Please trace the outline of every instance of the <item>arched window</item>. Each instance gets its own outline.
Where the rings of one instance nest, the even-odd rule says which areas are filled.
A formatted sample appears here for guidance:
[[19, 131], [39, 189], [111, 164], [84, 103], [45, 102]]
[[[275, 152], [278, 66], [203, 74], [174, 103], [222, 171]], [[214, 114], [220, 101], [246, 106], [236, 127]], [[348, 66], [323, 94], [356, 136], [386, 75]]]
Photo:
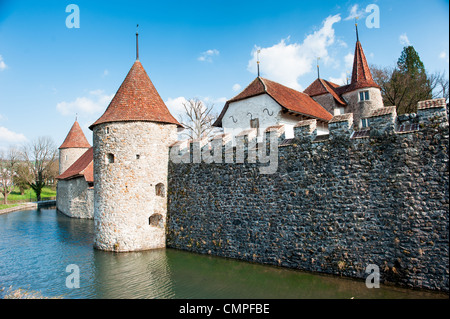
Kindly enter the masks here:
[[161, 214], [155, 213], [149, 217], [149, 225], [156, 227], [164, 228], [163, 227], [163, 218]]
[[164, 197], [165, 195], [165, 187], [163, 183], [158, 183], [155, 187], [156, 195], [159, 196]]

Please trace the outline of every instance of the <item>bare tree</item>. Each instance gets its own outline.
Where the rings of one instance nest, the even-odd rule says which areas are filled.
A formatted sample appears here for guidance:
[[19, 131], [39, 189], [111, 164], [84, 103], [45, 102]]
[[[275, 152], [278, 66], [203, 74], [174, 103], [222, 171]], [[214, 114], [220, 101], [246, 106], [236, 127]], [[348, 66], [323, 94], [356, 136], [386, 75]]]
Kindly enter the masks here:
[[399, 72], [398, 68], [390, 67], [383, 67], [371, 66], [371, 71], [375, 82], [380, 86], [383, 99], [385, 105], [395, 105], [397, 109], [397, 114], [412, 113], [416, 112], [417, 102], [430, 99], [444, 97], [448, 101], [448, 80], [445, 76], [445, 73], [433, 73], [435, 74], [423, 73], [411, 74]]
[[441, 73], [437, 73], [434, 75], [436, 83], [436, 86], [434, 94], [434, 98], [445, 98], [445, 99], [448, 104], [449, 100], [449, 80], [446, 76], [445, 71]]
[[24, 147], [22, 152], [23, 158], [31, 173], [28, 183], [36, 194], [37, 200], [40, 201], [41, 197], [42, 188], [47, 185], [48, 181], [52, 181], [56, 177], [54, 168], [54, 164], [57, 160], [57, 149], [53, 140], [49, 137], [41, 137]]
[[180, 121], [182, 125], [186, 128], [186, 132], [183, 133], [191, 139], [198, 139], [208, 137], [212, 132], [215, 129], [212, 125], [217, 117], [217, 115], [212, 114], [213, 105], [207, 105], [202, 101], [196, 98], [187, 100], [183, 105], [186, 113], [182, 116], [180, 116]]
[[4, 204], [7, 204], [7, 198], [9, 194], [13, 191], [15, 186], [14, 182], [15, 168], [19, 161], [19, 153], [17, 149], [13, 147], [10, 147], [7, 152], [0, 152], [0, 191], [4, 198], [3, 199]]
[[22, 161], [16, 165], [15, 172], [16, 172], [13, 177], [13, 181], [15, 186], [19, 188], [21, 195], [24, 195], [25, 191], [26, 190], [30, 188], [29, 181], [33, 180], [32, 179], [32, 176], [28, 165], [24, 164], [26, 163]]

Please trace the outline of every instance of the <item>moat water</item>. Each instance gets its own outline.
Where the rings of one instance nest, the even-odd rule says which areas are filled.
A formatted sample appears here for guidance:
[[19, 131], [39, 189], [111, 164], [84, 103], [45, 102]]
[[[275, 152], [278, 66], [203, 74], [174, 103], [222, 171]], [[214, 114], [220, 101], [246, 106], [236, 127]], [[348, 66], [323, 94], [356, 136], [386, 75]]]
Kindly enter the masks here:
[[[9, 290], [24, 289], [31, 292], [37, 292], [46, 297], [79, 298], [93, 299], [98, 298], [127, 298], [196, 299], [230, 298], [234, 299], [249, 298], [273, 299], [322, 298], [390, 298], [449, 298], [446, 294], [413, 290], [381, 285], [378, 289], [368, 289], [363, 280], [355, 280], [263, 265], [170, 249], [162, 249], [151, 251], [128, 253], [117, 253], [98, 251], [93, 248], [93, 220], [71, 219], [53, 209], [41, 209], [21, 211], [0, 215], [0, 291], [0, 298]], [[72, 269], [66, 272], [67, 265], [76, 265], [79, 270], [79, 288], [67, 288], [66, 278], [75, 274]]]

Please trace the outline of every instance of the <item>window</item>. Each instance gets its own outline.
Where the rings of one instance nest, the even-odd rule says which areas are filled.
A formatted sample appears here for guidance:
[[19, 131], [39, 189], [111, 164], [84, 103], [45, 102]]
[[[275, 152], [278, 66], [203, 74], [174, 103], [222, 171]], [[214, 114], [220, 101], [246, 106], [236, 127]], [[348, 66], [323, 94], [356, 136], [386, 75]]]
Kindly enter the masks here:
[[163, 183], [158, 183], [155, 187], [155, 191], [157, 196], [159, 196], [164, 197], [165, 195], [165, 188]]
[[362, 119], [361, 120], [361, 126], [362, 128], [366, 128], [369, 127], [369, 119], [364, 118]]
[[110, 132], [110, 130], [108, 126], [106, 129], [106, 133], [109, 134]]
[[369, 92], [370, 91], [363, 91], [359, 92], [359, 97], [360, 101], [365, 101], [370, 99]]
[[140, 159], [140, 155], [138, 154], [136, 154], [136, 159], [139, 160]]
[[163, 218], [161, 214], [154, 214], [149, 217], [149, 225], [156, 227], [160, 227], [163, 228]]
[[112, 153], [108, 153], [107, 156], [107, 161], [105, 161], [109, 164], [114, 163], [114, 155]]
[[69, 159], [68, 158], [68, 155], [65, 155], [65, 160]]

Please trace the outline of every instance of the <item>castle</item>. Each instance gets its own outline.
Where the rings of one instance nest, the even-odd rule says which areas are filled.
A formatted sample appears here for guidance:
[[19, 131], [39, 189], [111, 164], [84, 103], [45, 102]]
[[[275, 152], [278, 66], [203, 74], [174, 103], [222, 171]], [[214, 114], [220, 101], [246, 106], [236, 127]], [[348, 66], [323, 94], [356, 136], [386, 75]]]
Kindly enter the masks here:
[[[302, 93], [259, 76], [235, 97], [227, 101], [215, 125], [224, 129], [224, 134], [210, 140], [176, 141], [177, 131], [181, 126], [168, 110], [141, 64], [138, 57], [105, 112], [90, 128], [93, 132], [93, 146], [89, 145], [76, 120], [60, 149], [60, 173], [57, 186], [57, 209], [70, 217], [95, 219], [95, 248], [108, 251], [123, 252], [169, 247], [300, 269], [364, 278], [366, 264], [377, 264], [382, 270], [382, 277], [403, 285], [448, 291], [448, 119], [444, 99], [419, 102], [417, 114], [398, 117], [394, 107], [383, 107], [379, 86], [373, 81], [359, 38], [356, 44], [351, 84], [343, 86], [318, 78]], [[277, 170], [268, 174], [259, 174], [260, 163], [255, 161], [255, 148], [261, 160], [266, 150], [276, 151]], [[170, 153], [187, 160], [173, 161]]]

